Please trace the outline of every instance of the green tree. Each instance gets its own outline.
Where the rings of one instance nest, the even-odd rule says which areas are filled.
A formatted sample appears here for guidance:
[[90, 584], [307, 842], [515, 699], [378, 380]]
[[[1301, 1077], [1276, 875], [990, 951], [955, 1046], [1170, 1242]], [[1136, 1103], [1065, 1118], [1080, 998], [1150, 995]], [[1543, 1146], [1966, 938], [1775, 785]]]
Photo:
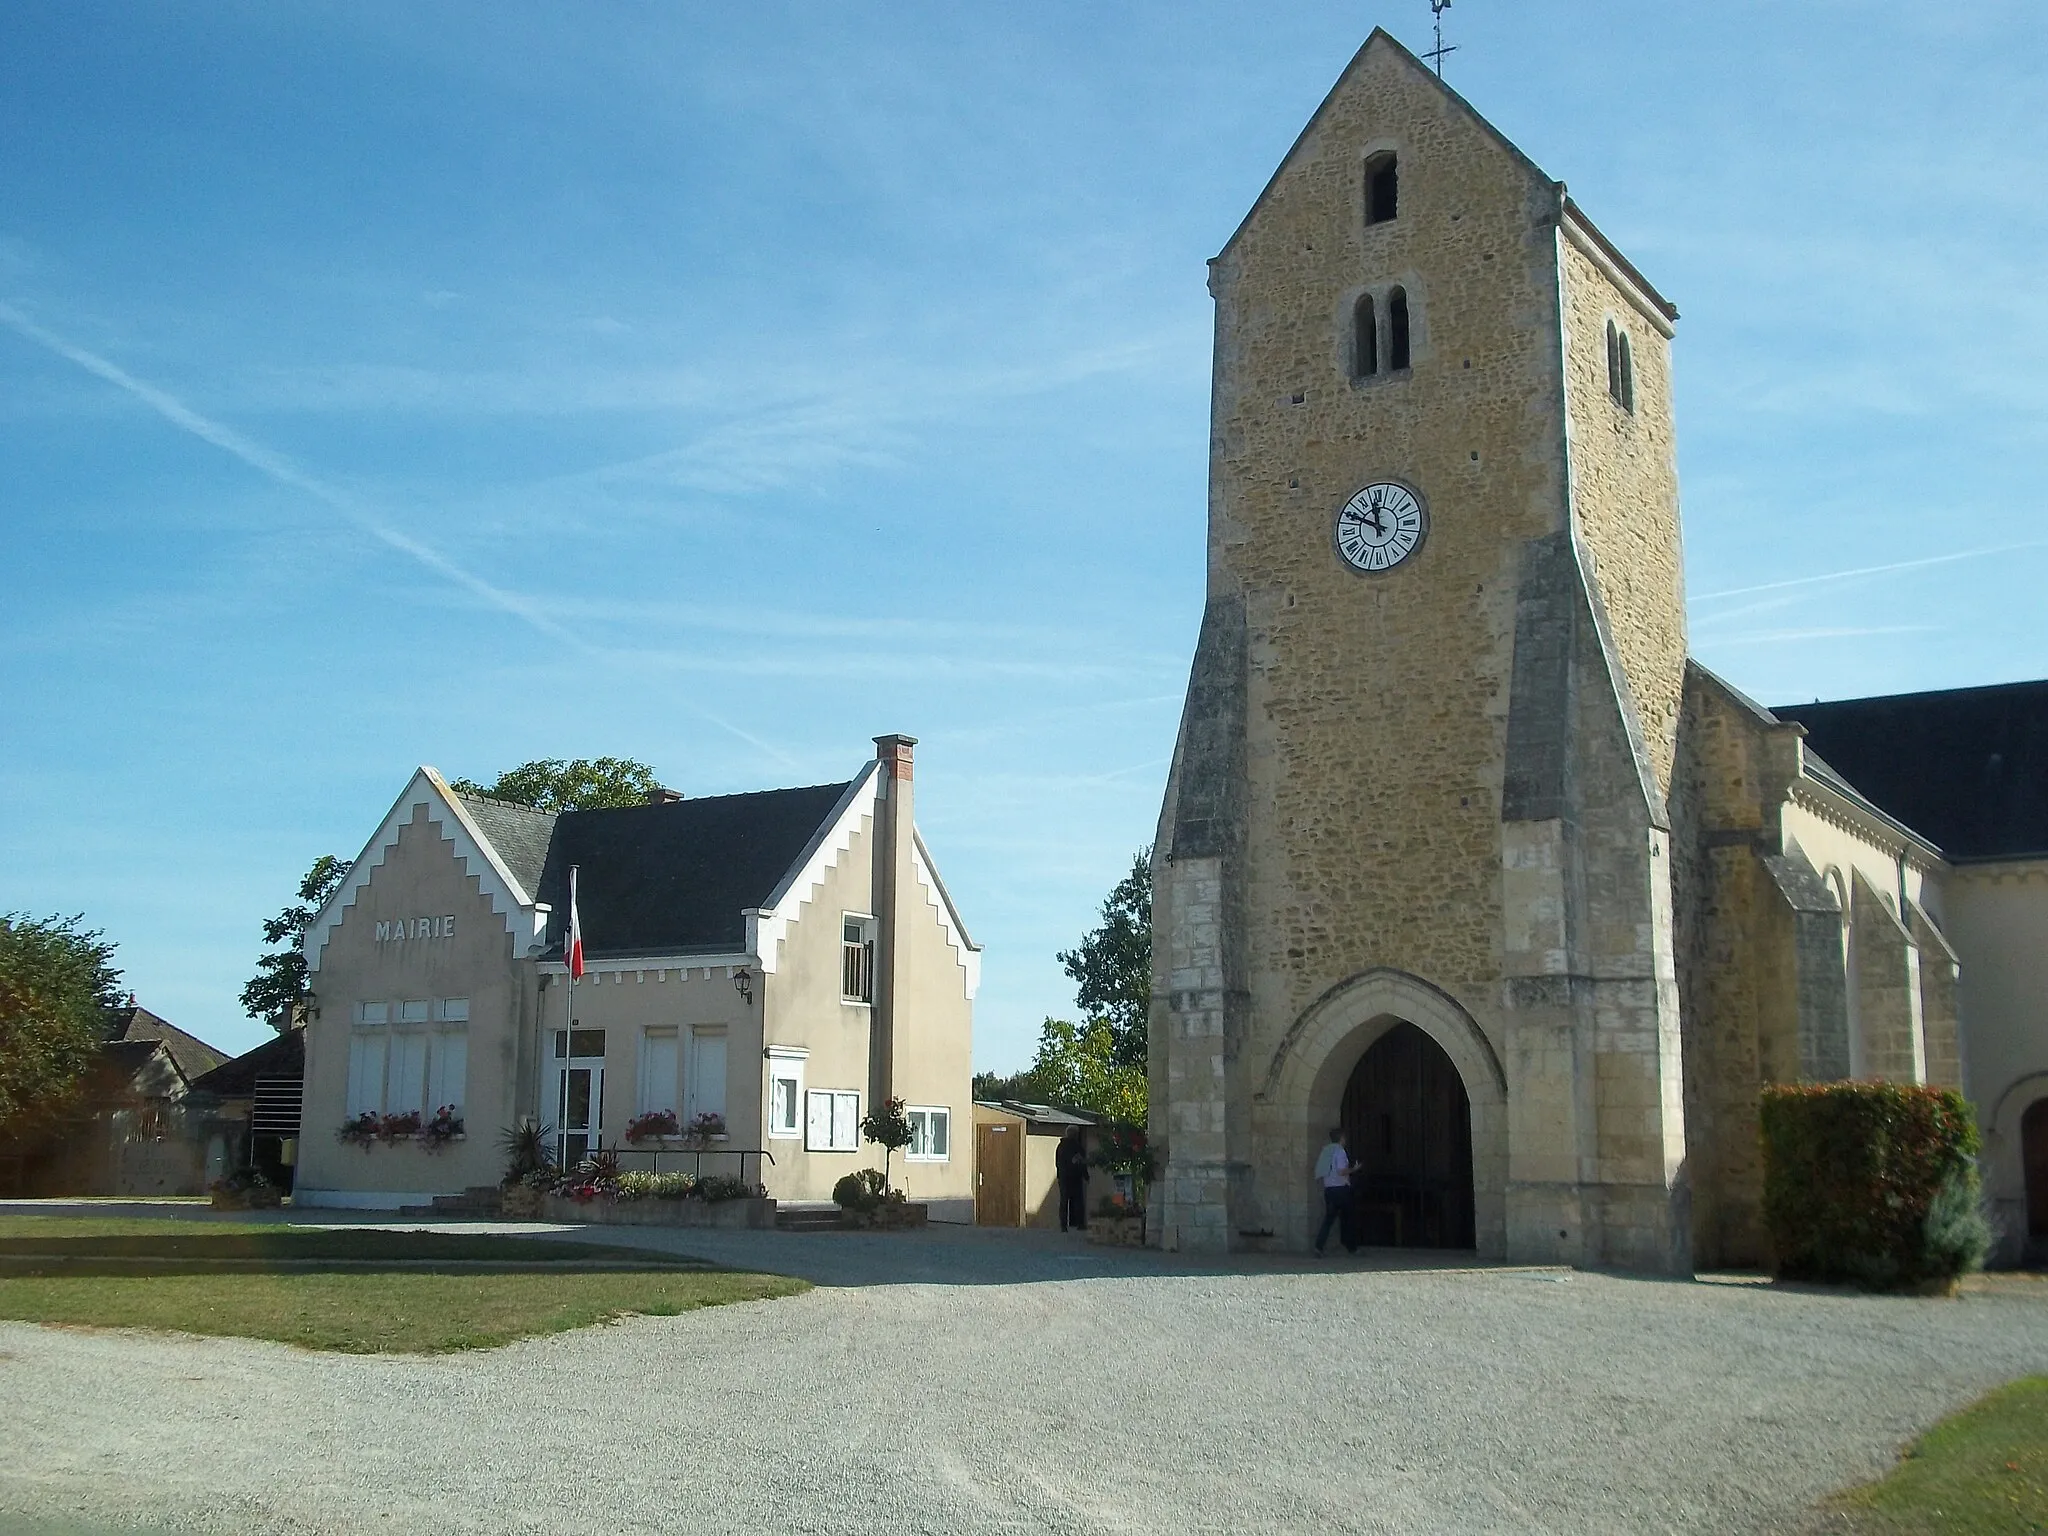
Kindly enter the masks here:
[[1005, 1100], [1031, 1101], [1038, 1097], [1039, 1087], [1028, 1069], [1023, 1072], [1007, 1075], [990, 1072], [974, 1073], [971, 1085], [971, 1094], [975, 1101], [999, 1102]]
[[1116, 885], [1101, 906], [1101, 925], [1084, 937], [1078, 949], [1059, 953], [1057, 957], [1077, 986], [1077, 1003], [1085, 1019], [1104, 1022], [1112, 1032], [1114, 1064], [1143, 1070], [1146, 1060], [1152, 953], [1151, 924], [1152, 900], [1151, 848], [1138, 852], [1129, 873]]
[[597, 759], [536, 760], [502, 772], [489, 787], [467, 779], [455, 779], [450, 787], [460, 793], [486, 797], [551, 812], [622, 807], [642, 804], [660, 785], [653, 768], [636, 760], [605, 756]]
[[101, 1046], [117, 1025], [124, 1008], [120, 971], [112, 964], [114, 948], [98, 931], [81, 929], [82, 917], [33, 919], [18, 913], [0, 915], [0, 1127], [20, 1133], [37, 1118], [60, 1111], [77, 1089]]
[[239, 999], [250, 1017], [264, 1020], [282, 1033], [303, 1010], [307, 989], [307, 965], [300, 945], [306, 931], [331, 894], [344, 882], [352, 864], [330, 854], [317, 859], [299, 885], [297, 902], [285, 907], [277, 917], [264, 921], [263, 940], [273, 951], [258, 958], [256, 975], [243, 987]]
[[1135, 1124], [1145, 1124], [1147, 1105], [1147, 1075], [1144, 1063], [1132, 1064], [1119, 1060], [1116, 1032], [1105, 1019], [1083, 1025], [1049, 1017], [1044, 1021], [1033, 1065], [1025, 1075], [1034, 1091], [1021, 1097], [1071, 1108], [1087, 1110], [1113, 1120]]

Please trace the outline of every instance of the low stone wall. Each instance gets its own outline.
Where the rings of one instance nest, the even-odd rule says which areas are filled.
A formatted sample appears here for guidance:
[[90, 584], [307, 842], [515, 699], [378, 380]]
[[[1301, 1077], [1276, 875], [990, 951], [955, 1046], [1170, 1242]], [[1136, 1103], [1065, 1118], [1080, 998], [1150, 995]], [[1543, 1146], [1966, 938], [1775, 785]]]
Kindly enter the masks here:
[[551, 1194], [542, 1200], [541, 1219], [566, 1223], [735, 1228], [773, 1228], [777, 1202], [771, 1198], [718, 1201], [647, 1199], [632, 1201], [594, 1200], [583, 1202]]

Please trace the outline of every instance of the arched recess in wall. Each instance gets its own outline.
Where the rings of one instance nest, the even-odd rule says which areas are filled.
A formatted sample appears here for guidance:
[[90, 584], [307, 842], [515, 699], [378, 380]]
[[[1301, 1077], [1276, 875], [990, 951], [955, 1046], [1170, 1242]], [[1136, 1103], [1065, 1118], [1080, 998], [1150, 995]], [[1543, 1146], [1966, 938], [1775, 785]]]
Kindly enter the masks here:
[[1352, 336], [1352, 375], [1356, 380], [1374, 376], [1378, 370], [1379, 346], [1375, 296], [1369, 291], [1358, 296], [1353, 311]]
[[1477, 1247], [1482, 1255], [1499, 1253], [1505, 1248], [1505, 1191], [1507, 1172], [1507, 1090], [1505, 1073], [1490, 1041], [1469, 1013], [1448, 993], [1409, 973], [1378, 966], [1330, 988], [1300, 1015], [1276, 1049], [1254, 1102], [1269, 1134], [1275, 1137], [1279, 1169], [1309, 1167], [1328, 1127], [1340, 1122], [1344, 1091], [1363, 1056], [1401, 1022], [1413, 1025], [1440, 1047], [1456, 1069], [1470, 1105], [1471, 1162]]
[[1610, 317], [1605, 328], [1607, 373], [1607, 388], [1611, 399], [1625, 410], [1634, 413], [1634, 388], [1631, 344], [1628, 332]]
[[1387, 297], [1387, 354], [1389, 371], [1396, 372], [1406, 371], [1411, 367], [1410, 314], [1408, 295], [1405, 287], [1397, 285], [1390, 290]]
[[1390, 151], [1370, 155], [1364, 165], [1364, 198], [1365, 222], [1368, 226], [1393, 221], [1398, 215], [1398, 157]]

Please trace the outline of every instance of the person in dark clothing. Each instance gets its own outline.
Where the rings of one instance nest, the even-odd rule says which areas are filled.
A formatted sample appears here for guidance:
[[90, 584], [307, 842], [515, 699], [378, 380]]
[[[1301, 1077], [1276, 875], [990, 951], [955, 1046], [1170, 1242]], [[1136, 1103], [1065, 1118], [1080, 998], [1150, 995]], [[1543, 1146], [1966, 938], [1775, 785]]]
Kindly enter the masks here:
[[1084, 1128], [1075, 1125], [1064, 1134], [1055, 1154], [1055, 1168], [1059, 1190], [1060, 1230], [1086, 1230], [1086, 1184], [1090, 1173]]

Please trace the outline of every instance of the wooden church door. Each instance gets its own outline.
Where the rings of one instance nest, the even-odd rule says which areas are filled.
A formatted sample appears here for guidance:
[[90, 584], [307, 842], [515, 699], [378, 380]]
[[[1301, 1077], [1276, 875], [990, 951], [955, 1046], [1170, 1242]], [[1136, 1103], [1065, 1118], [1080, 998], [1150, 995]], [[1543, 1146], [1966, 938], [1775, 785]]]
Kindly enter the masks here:
[[1354, 1070], [1344, 1095], [1340, 1117], [1354, 1164], [1354, 1215], [1361, 1240], [1371, 1244], [1442, 1248], [1470, 1248], [1476, 1245], [1469, 1100], [1454, 1063], [1424, 1031], [1404, 1021], [1394, 1025], [1367, 1051]]

